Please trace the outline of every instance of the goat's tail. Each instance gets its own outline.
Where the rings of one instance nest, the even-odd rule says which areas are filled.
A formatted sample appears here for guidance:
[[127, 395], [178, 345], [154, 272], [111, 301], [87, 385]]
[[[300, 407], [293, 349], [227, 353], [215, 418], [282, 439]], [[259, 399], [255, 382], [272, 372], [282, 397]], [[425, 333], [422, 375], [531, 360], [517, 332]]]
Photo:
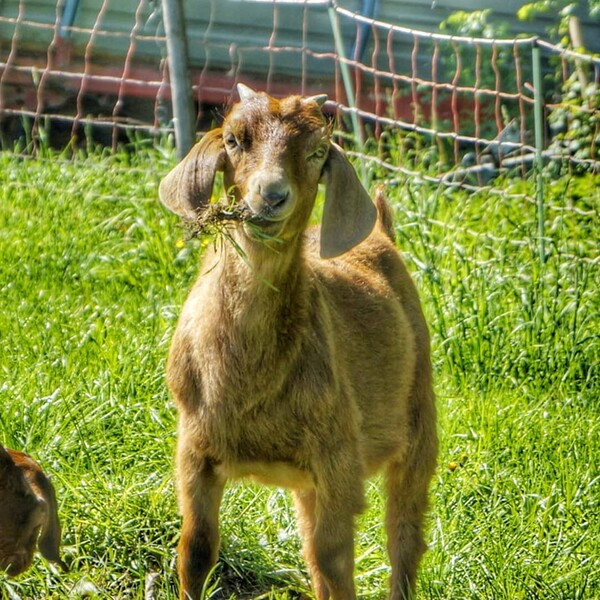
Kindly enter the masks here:
[[380, 185], [375, 189], [374, 200], [378, 213], [378, 225], [387, 236], [395, 243], [395, 231], [393, 223], [393, 215], [385, 196], [383, 185]]

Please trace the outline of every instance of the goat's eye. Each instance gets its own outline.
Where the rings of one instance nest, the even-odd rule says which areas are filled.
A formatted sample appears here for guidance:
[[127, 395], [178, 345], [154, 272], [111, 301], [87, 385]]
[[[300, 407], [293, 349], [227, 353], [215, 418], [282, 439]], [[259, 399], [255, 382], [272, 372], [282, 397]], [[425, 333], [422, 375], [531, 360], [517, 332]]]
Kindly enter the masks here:
[[231, 149], [236, 149], [240, 147], [240, 145], [235, 135], [231, 133], [227, 133], [224, 137], [225, 144]]
[[320, 146], [308, 156], [308, 159], [313, 160], [322, 160], [326, 156], [328, 151], [328, 147], [324, 145]]

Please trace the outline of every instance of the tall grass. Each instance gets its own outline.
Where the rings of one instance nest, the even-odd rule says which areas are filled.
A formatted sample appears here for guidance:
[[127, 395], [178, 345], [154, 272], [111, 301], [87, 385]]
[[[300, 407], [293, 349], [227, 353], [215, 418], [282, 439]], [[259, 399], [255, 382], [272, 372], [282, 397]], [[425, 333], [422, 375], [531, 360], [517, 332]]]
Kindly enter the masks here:
[[[423, 599], [600, 599], [599, 463], [600, 419], [598, 406], [599, 324], [599, 182], [591, 177], [547, 182], [547, 260], [539, 262], [535, 205], [522, 196], [531, 192], [527, 183], [504, 182], [504, 195], [466, 193], [418, 186], [408, 181], [389, 192], [397, 214], [398, 242], [417, 281], [433, 335], [441, 445], [439, 468], [433, 485], [428, 552], [419, 578]], [[146, 585], [149, 597], [176, 599], [175, 550], [180, 527], [172, 478], [175, 414], [164, 384], [164, 362], [178, 313], [196, 272], [201, 240], [184, 241], [185, 232], [155, 199], [158, 181], [172, 163], [170, 155], [144, 152], [111, 156], [93, 155], [72, 160], [49, 154], [35, 160], [0, 154], [0, 443], [32, 453], [52, 477], [58, 492], [66, 552], [74, 568], [61, 575], [39, 557], [30, 571], [14, 581], [0, 575], [2, 598], [53, 599], [82, 596], [106, 599], [143, 598]], [[294, 598], [309, 591], [288, 494], [243, 484], [228, 488], [222, 511], [223, 550], [207, 598]], [[370, 508], [357, 522], [357, 584], [363, 598], [384, 598], [388, 571], [381, 517], [384, 503], [378, 479], [367, 485]]]
[[540, 263], [537, 228], [537, 207], [527, 192], [533, 191], [528, 184], [505, 182], [503, 196], [489, 193], [475, 194], [451, 190], [415, 190], [408, 186], [401, 191], [399, 201], [399, 246], [413, 256], [416, 276], [425, 292], [434, 295], [424, 299], [432, 311], [431, 319], [439, 351], [438, 356], [457, 384], [466, 383], [485, 389], [504, 383], [512, 387], [526, 383], [535, 386], [569, 384], [584, 388], [597, 385], [598, 343], [597, 319], [600, 302], [597, 292], [599, 280], [598, 223], [598, 178], [589, 177], [583, 190], [581, 180], [547, 182], [546, 208], [548, 224], [546, 261]]

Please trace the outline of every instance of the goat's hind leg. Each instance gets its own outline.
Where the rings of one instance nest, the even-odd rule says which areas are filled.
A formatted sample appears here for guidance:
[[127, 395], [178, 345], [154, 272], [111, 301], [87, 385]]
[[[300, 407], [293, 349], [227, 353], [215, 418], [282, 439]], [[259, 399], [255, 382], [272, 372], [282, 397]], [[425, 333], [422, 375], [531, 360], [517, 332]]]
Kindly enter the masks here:
[[203, 586], [217, 559], [219, 546], [218, 517], [225, 482], [215, 474], [212, 464], [206, 459], [199, 461], [197, 456], [193, 455], [180, 440], [177, 456], [178, 486], [180, 506], [183, 518], [182, 532], [178, 548], [178, 571], [180, 587], [180, 600], [199, 600]]

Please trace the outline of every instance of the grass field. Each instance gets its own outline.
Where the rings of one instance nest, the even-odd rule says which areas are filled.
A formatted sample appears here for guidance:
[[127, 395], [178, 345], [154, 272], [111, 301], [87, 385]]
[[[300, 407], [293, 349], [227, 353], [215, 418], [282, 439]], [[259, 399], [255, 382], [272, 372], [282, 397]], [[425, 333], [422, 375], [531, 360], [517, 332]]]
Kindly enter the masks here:
[[[449, 600], [600, 600], [600, 252], [600, 178], [582, 177], [548, 182], [546, 194], [547, 261], [539, 263], [535, 204], [520, 194], [532, 194], [528, 183], [506, 182], [501, 194], [476, 194], [404, 184], [389, 191], [396, 210], [399, 244], [417, 281], [433, 335], [441, 446], [439, 467], [432, 486], [427, 552], [419, 577], [420, 598]], [[165, 357], [179, 310], [197, 270], [200, 241], [185, 241], [182, 227], [157, 202], [157, 183], [173, 162], [170, 155], [143, 151], [136, 155], [94, 156], [73, 161], [50, 155], [35, 160], [0, 154], [0, 443], [34, 454], [52, 477], [58, 493], [70, 574], [61, 574], [38, 557], [30, 571], [13, 581], [0, 574], [1, 598], [56, 599], [84, 597], [112, 600], [145, 598], [175, 599], [174, 565], [179, 526], [172, 475], [175, 416], [164, 382]], [[223, 549], [207, 598], [291, 599], [309, 591], [290, 503], [286, 492], [242, 484], [229, 487], [222, 510]], [[362, 599], [385, 598], [387, 572], [379, 480], [368, 487], [370, 509], [357, 521], [356, 578]]]

